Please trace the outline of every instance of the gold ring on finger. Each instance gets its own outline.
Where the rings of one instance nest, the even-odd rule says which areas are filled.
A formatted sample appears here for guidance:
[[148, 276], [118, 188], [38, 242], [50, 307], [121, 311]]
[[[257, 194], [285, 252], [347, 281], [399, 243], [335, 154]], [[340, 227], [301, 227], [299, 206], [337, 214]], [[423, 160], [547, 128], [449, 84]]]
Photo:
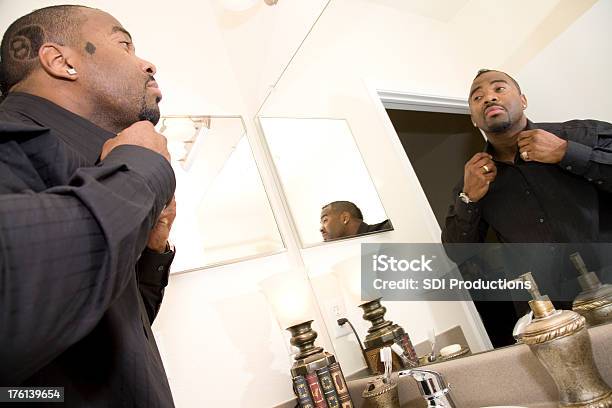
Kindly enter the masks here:
[[521, 158], [525, 161], [529, 160], [529, 155], [527, 151], [523, 151], [522, 153], [521, 151]]
[[483, 171], [485, 174], [491, 171], [487, 165], [483, 165], [482, 167]]

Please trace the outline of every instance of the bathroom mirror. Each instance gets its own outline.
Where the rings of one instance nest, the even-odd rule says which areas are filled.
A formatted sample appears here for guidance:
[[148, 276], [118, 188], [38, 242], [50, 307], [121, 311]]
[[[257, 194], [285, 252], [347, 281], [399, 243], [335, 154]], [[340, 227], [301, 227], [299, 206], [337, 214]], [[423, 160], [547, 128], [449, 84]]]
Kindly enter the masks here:
[[177, 184], [176, 190], [177, 214], [170, 236], [171, 242], [179, 248], [172, 265], [172, 273], [188, 271], [275, 253], [285, 249], [248, 142], [242, 117], [236, 116], [167, 116], [160, 119], [157, 129], [167, 137]]
[[[308, 171], [320, 170], [325, 181], [327, 167], [335, 167], [335, 157], [330, 152], [330, 138], [320, 140], [315, 154], [302, 146], [317, 136], [303, 130], [310, 119], [278, 119], [294, 117], [328, 117], [345, 118], [385, 208], [394, 225], [394, 232], [372, 236], [372, 242], [439, 243], [439, 226], [414, 162], [406, 153], [385, 109], [404, 109], [415, 100], [435, 106], [429, 96], [438, 96], [451, 104], [458, 99], [466, 99], [472, 79], [479, 68], [501, 68], [515, 76], [529, 99], [528, 117], [535, 122], [556, 122], [579, 118], [594, 118], [612, 122], [610, 103], [599, 82], [608, 80], [605, 71], [610, 69], [610, 59], [604, 57], [608, 27], [601, 23], [604, 15], [609, 15], [610, 4], [605, 2], [582, 3], [574, 8], [562, 3], [549, 3], [547, 9], [530, 9], [529, 18], [508, 19], [507, 16], [525, 16], [524, 6], [505, 2], [504, 17], [496, 22], [509, 27], [494, 38], [484, 38], [473, 23], [478, 19], [486, 21], [496, 15], [497, 3], [463, 2], [459, 5], [433, 2], [404, 2], [393, 0], [363, 0], [356, 8], [352, 2], [331, 2], [285, 67], [258, 111], [264, 133], [302, 243], [310, 247], [300, 252], [333, 344], [333, 351], [349, 376], [364, 367], [360, 349], [352, 334], [337, 326], [338, 314], [349, 319], [363, 340], [370, 326], [365, 320], [358, 300], [348, 295], [355, 281], [359, 289], [359, 256], [363, 240], [344, 240], [341, 245], [313, 245], [322, 239], [312, 224], [307, 236], [305, 222], [319, 214], [315, 212], [305, 217], [297, 211], [301, 189], [312, 188], [298, 181], [292, 186], [278, 161], [284, 159], [284, 151], [274, 145], [280, 140], [295, 142], [285, 160], [303, 164]], [[469, 344], [472, 354], [492, 350], [493, 345], [473, 302], [390, 301], [383, 298], [382, 304], [387, 310], [385, 318], [405, 328], [420, 356], [430, 350], [428, 331], [435, 328], [436, 349], [455, 343]], [[523, 301], [505, 303], [507, 308], [484, 307], [482, 312], [508, 327], [507, 334], [528, 305]], [[452, 186], [460, 178], [445, 159], [438, 159], [437, 150], [428, 163], [447, 173]], [[344, 36], [337, 28], [359, 21], [368, 30], [354, 30]], [[574, 81], [576, 69], [596, 73]], [[452, 192], [447, 188], [441, 210], [445, 213]], [[466, 339], [448, 336], [458, 326]], [[431, 140], [433, 149], [453, 149]], [[319, 210], [323, 203], [305, 203]], [[467, 116], [464, 122], [466, 129], [473, 126]], [[500, 35], [507, 47], [499, 48]], [[574, 64], [564, 64], [570, 55]]]
[[318, 243], [385, 231], [392, 230], [393, 226], [387, 217], [377, 192], [359, 151], [347, 122], [342, 119], [287, 118], [261, 117], [260, 123], [303, 247], [311, 246]]

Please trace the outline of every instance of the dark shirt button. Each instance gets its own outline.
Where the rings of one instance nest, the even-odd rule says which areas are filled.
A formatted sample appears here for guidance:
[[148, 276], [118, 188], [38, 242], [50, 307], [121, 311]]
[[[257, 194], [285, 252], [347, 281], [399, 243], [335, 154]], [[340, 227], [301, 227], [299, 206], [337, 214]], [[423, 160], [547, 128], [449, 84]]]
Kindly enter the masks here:
[[471, 209], [470, 209], [468, 209], [468, 213], [470, 213], [471, 215], [472, 211]]
[[594, 180], [591, 178], [587, 178], [588, 181], [591, 182]]
[[567, 165], [569, 166], [566, 166], [566, 170], [571, 171], [572, 170], [572, 166], [571, 165]]
[[543, 217], [542, 219], [541, 217], [539, 220], [540, 223], [543, 223], [544, 221]]
[[602, 180], [598, 180], [597, 183], [599, 185], [603, 184], [603, 181]]
[[466, 236], [468, 234], [466, 232], [462, 232], [462, 236]]
[[164, 266], [160, 266], [156, 269], [160, 272], [163, 272], [164, 270]]
[[527, 189], [525, 192], [526, 195], [529, 195], [530, 193], [529, 189], [528, 191]]

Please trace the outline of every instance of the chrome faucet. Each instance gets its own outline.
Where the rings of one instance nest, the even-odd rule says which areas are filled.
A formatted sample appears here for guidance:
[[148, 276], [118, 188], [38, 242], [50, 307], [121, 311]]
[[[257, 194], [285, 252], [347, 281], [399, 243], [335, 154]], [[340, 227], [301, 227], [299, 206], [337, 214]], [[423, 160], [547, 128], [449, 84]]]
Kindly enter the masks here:
[[450, 408], [455, 408], [456, 406], [450, 394], [450, 385], [447, 385], [443, 377], [440, 373], [431, 370], [417, 369], [402, 370], [398, 373], [399, 377], [409, 375], [417, 381], [422, 397], [427, 401], [427, 407]]

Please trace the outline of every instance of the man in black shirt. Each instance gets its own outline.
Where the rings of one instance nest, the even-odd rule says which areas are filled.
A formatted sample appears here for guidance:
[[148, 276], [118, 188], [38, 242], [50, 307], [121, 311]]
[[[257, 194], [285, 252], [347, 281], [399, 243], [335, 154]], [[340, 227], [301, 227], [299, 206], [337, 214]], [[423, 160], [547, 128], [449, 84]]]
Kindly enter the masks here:
[[324, 241], [329, 241], [359, 235], [382, 231], [392, 230], [393, 228], [390, 220], [388, 219], [376, 224], [368, 224], [363, 221], [363, 216], [361, 210], [353, 203], [349, 201], [334, 201], [322, 207], [320, 219], [321, 226], [320, 229]]
[[161, 95], [154, 79], [155, 66], [135, 55], [130, 34], [111, 16], [99, 10], [78, 6], [56, 6], [37, 10], [15, 21], [5, 32], [0, 48], [0, 89], [5, 98], [0, 107], [0, 305], [0, 386], [64, 386], [66, 407], [173, 407], [172, 396], [150, 326], [160, 307], [174, 253], [166, 242], [175, 214], [174, 194], [175, 182], [164, 137], [155, 131], [153, 125], [158, 120]]
[[483, 70], [475, 77], [470, 91], [469, 100], [472, 122], [484, 132], [488, 140], [485, 152], [479, 152], [466, 163], [462, 182], [457, 185], [442, 233], [442, 241], [448, 243], [483, 242], [490, 226], [501, 242], [602, 242], [612, 239], [612, 211], [609, 206], [612, 187], [612, 127], [610, 123], [592, 120], [574, 120], [562, 123], [532, 123], [526, 118], [527, 99], [514, 79], [501, 71]]
[[[457, 184], [442, 233], [443, 243], [484, 243], [489, 227], [502, 243], [583, 243], [612, 241], [612, 213], [610, 209], [612, 185], [612, 124], [593, 120], [574, 120], [562, 123], [533, 123], [526, 118], [527, 100], [516, 81], [505, 73], [492, 70], [481, 70], [473, 81], [469, 96], [469, 105], [473, 124], [485, 133], [487, 140], [485, 151], [475, 154], [465, 165], [462, 180]], [[475, 301], [486, 328], [495, 347], [514, 343], [512, 328], [526, 307], [525, 302], [483, 302]], [[572, 270], [567, 253], [557, 257], [557, 263], [546, 269], [533, 271], [544, 292], [552, 296], [558, 307], [571, 308], [571, 300], [579, 291], [576, 272]], [[465, 278], [473, 279], [474, 270], [477, 277], [493, 280], [500, 278], [512, 279], [529, 269], [518, 271], [500, 261], [495, 248], [481, 248], [480, 258], [461, 263], [464, 249], [451, 245], [445, 245], [446, 253], [457, 262]], [[491, 301], [502, 297], [499, 292]], [[504, 266], [497, 269], [490, 265]]]

